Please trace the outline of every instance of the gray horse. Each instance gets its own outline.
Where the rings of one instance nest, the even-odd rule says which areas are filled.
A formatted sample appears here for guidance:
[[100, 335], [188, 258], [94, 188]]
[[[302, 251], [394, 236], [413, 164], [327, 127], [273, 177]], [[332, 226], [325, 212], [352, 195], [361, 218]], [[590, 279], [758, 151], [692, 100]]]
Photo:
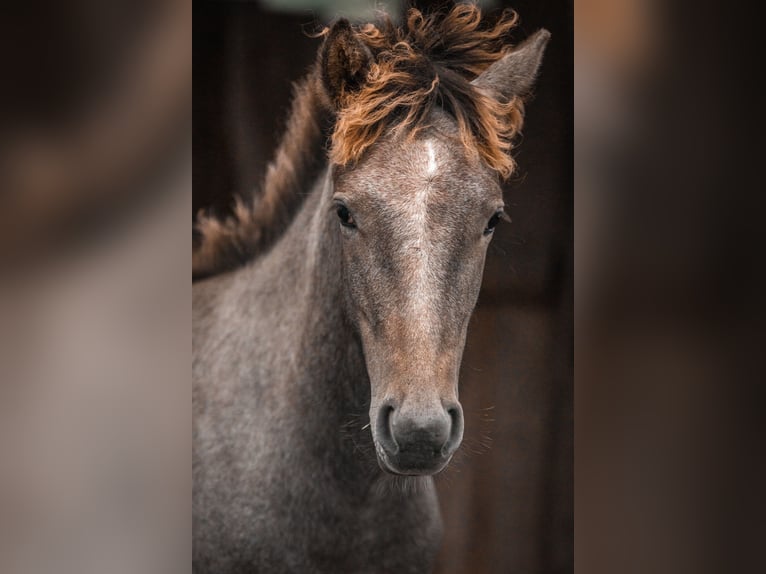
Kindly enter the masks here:
[[412, 9], [401, 28], [386, 20], [357, 28], [342, 20], [326, 31], [316, 65], [297, 89], [287, 130], [256, 205], [238, 204], [232, 220], [201, 219], [202, 242], [194, 254], [195, 283], [193, 289], [193, 568], [195, 573], [274, 572], [390, 573], [429, 572], [439, 546], [442, 528], [432, 476], [445, 467], [462, 440], [464, 421], [458, 397], [458, 374], [469, 320], [479, 292], [487, 247], [497, 223], [505, 217], [500, 181], [512, 171], [511, 142], [522, 124], [522, 100], [533, 84], [549, 34], [543, 29], [511, 52], [503, 44], [516, 18], [511, 14], [489, 28], [474, 5], [460, 5], [446, 14], [426, 16]]

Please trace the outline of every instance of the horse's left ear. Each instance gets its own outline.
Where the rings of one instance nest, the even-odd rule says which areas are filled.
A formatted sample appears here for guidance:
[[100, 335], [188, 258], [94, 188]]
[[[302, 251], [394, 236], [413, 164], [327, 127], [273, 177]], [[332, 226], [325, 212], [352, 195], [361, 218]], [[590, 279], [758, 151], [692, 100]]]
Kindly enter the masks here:
[[368, 47], [359, 39], [347, 19], [339, 19], [330, 30], [319, 53], [323, 83], [328, 95], [336, 108], [338, 108], [344, 95], [351, 92], [359, 90], [363, 85], [373, 57]]
[[541, 29], [526, 40], [513, 51], [494, 63], [472, 82], [475, 86], [493, 91], [509, 100], [515, 96], [522, 97], [529, 93], [536, 78], [550, 34], [547, 30]]

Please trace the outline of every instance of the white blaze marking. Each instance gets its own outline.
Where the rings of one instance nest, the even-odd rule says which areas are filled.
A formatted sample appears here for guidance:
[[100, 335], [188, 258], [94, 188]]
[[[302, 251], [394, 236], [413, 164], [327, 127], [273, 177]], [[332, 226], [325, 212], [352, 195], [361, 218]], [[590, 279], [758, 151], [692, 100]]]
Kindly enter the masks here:
[[428, 155], [428, 161], [427, 174], [432, 175], [436, 172], [437, 166], [436, 158], [434, 149], [431, 141], [427, 141], [426, 144]]
[[[417, 262], [412, 283], [411, 302], [411, 307], [415, 322], [413, 326], [425, 336], [431, 332], [432, 310], [434, 296], [432, 282], [430, 281], [429, 258], [431, 246], [429, 241], [427, 224], [428, 204], [428, 198], [431, 190], [429, 182], [423, 181], [414, 197], [411, 206], [413, 219], [414, 245], [416, 250], [412, 254]], [[435, 149], [431, 141], [425, 141], [426, 174], [430, 176], [434, 174], [437, 168]]]

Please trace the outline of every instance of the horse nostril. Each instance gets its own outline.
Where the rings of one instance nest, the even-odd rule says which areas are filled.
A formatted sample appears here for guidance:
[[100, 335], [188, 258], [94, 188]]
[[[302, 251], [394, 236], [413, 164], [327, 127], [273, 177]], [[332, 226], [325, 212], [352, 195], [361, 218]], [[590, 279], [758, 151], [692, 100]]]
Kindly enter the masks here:
[[462, 420], [461, 409], [458, 407], [452, 407], [446, 410], [450, 418], [453, 426], [458, 423]]
[[399, 447], [393, 435], [392, 420], [394, 409], [392, 405], [388, 404], [381, 407], [378, 413], [376, 425], [376, 431], [378, 442], [388, 454], [397, 454]]
[[457, 404], [447, 409], [447, 412], [450, 418], [451, 424], [450, 434], [448, 439], [442, 448], [442, 454], [445, 456], [451, 455], [458, 447], [461, 443], [464, 429], [462, 407], [458, 404]]

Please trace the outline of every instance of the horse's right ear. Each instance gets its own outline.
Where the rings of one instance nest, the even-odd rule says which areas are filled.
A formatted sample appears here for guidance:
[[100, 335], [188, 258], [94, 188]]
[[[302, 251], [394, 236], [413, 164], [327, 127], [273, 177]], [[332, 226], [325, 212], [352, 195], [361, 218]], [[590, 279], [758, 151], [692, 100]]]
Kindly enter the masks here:
[[349, 23], [347, 19], [340, 19], [330, 29], [320, 50], [320, 66], [324, 87], [336, 110], [340, 107], [344, 95], [359, 90], [363, 85], [373, 57], [368, 47], [359, 39]]

